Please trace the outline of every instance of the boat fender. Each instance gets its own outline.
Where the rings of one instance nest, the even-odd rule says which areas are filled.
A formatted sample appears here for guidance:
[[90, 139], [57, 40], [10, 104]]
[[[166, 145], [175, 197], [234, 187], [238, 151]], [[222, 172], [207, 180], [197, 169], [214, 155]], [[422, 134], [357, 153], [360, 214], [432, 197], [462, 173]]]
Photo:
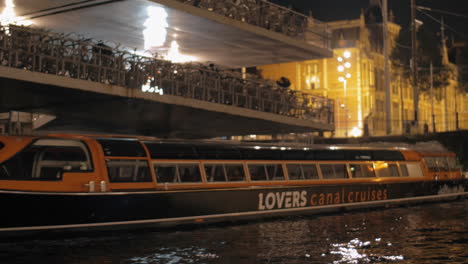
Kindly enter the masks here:
[[89, 181], [89, 182], [88, 184], [84, 184], [88, 187], [88, 192], [95, 192], [95, 181]]
[[106, 192], [107, 190], [107, 185], [105, 181], [101, 181], [100, 184], [100, 191], [102, 192]]

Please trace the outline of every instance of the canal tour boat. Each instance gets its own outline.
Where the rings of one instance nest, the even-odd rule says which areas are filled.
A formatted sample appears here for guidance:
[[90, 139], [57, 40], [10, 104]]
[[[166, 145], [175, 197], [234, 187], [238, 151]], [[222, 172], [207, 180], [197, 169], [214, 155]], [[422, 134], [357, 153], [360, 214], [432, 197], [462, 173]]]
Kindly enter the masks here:
[[306, 214], [356, 208], [381, 207], [397, 204], [452, 199], [466, 196], [468, 187], [468, 180], [462, 174], [454, 153], [428, 153], [401, 148], [345, 147], [332, 146], [304, 147], [180, 141], [165, 141], [148, 138], [127, 138], [111, 136], [65, 135], [28, 136], [0, 136], [0, 203], [3, 211], [0, 220], [0, 236], [18, 235], [33, 233], [141, 228], [240, 220], [297, 214]]

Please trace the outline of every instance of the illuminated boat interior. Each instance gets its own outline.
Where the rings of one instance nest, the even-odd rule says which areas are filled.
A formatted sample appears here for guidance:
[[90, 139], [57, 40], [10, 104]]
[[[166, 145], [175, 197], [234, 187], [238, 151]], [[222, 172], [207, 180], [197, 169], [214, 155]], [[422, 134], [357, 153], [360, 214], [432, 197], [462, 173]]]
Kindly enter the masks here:
[[[100, 191], [193, 189], [283, 185], [310, 185], [370, 182], [387, 182], [433, 180], [434, 176], [429, 173], [435, 171], [440, 179], [461, 178], [460, 167], [453, 153], [437, 154], [430, 155], [406, 149], [388, 149], [340, 147], [291, 147], [268, 145], [246, 145], [199, 142], [188, 142], [102, 137], [66, 136], [62, 137], [28, 138], [0, 137], [0, 146], [5, 145], [0, 156], [0, 176], [5, 189], [14, 188], [25, 190], [45, 190], [54, 191], [89, 192]], [[17, 184], [25, 180], [28, 184]], [[95, 186], [89, 187], [91, 180]], [[33, 182], [39, 181], [40, 185]], [[57, 185], [62, 181], [63, 185]]]

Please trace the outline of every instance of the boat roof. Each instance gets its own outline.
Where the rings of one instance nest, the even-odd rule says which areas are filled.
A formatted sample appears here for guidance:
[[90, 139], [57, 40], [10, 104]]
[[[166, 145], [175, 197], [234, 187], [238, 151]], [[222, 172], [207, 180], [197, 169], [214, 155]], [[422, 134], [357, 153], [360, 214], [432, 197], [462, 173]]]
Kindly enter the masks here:
[[290, 142], [277, 142], [273, 143], [257, 142], [251, 142], [230, 140], [210, 139], [200, 139], [196, 140], [190, 139], [163, 139], [154, 137], [134, 135], [93, 134], [78, 134], [72, 133], [60, 134], [54, 133], [54, 134], [23, 136], [0, 136], [0, 137], [32, 138], [36, 139], [43, 138], [56, 138], [79, 139], [92, 139], [96, 140], [101, 139], [126, 140], [136, 140], [147, 143], [168, 144], [203, 146], [242, 148], [265, 149], [294, 150], [412, 150], [412, 148], [397, 146], [390, 147], [384, 146], [376, 146], [349, 144], [310, 144]]
[[[268, 143], [246, 142], [223, 140], [198, 140], [176, 139], [165, 139], [143, 136], [138, 136], [99, 134], [76, 134], [52, 134], [32, 136], [0, 136], [0, 142], [4, 139], [10, 137], [16, 138], [15, 141], [19, 140], [23, 138], [30, 142], [33, 140], [43, 138], [52, 138], [86, 140], [97, 140], [106, 150], [106, 156], [133, 156], [129, 153], [139, 153], [143, 155], [144, 151], [140, 144], [136, 144], [128, 141], [137, 141], [145, 143], [152, 158], [159, 159], [169, 158], [186, 159], [258, 159], [274, 159], [298, 160], [303, 159], [314, 160], [405, 160], [404, 156], [410, 157], [408, 151], [415, 151], [420, 153], [418, 156], [424, 153], [437, 155], [437, 151], [425, 152], [411, 148], [401, 147], [390, 147], [350, 145], [307, 144], [293, 143]], [[4, 145], [9, 145], [7, 140], [3, 140]], [[118, 155], [112, 155], [112, 153], [123, 153]]]

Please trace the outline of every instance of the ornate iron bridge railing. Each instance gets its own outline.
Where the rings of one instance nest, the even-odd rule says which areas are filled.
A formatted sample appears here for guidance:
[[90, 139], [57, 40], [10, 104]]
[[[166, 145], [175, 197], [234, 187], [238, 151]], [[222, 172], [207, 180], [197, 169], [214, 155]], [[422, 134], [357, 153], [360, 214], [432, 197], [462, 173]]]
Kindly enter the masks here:
[[129, 88], [142, 90], [144, 92], [178, 96], [199, 100], [228, 105], [277, 114], [295, 118], [311, 120], [328, 124], [333, 124], [333, 117], [334, 101], [330, 99], [299, 92], [281, 87], [272, 81], [261, 79], [243, 79], [239, 72], [231, 70], [221, 70], [216, 67], [190, 63], [180, 64], [161, 59], [141, 56], [127, 50], [109, 46], [89, 39], [72, 38], [70, 34], [59, 34], [36, 28], [10, 26], [0, 28], [0, 62], [2, 66], [18, 68], [28, 71], [50, 74]]
[[323, 23], [319, 21], [292, 10], [265, 0], [227, 0], [223, 1], [215, 0], [174, 0], [180, 2], [213, 12], [226, 17], [286, 35], [290, 37], [310, 42], [324, 48], [330, 48], [330, 35], [327, 26]]

